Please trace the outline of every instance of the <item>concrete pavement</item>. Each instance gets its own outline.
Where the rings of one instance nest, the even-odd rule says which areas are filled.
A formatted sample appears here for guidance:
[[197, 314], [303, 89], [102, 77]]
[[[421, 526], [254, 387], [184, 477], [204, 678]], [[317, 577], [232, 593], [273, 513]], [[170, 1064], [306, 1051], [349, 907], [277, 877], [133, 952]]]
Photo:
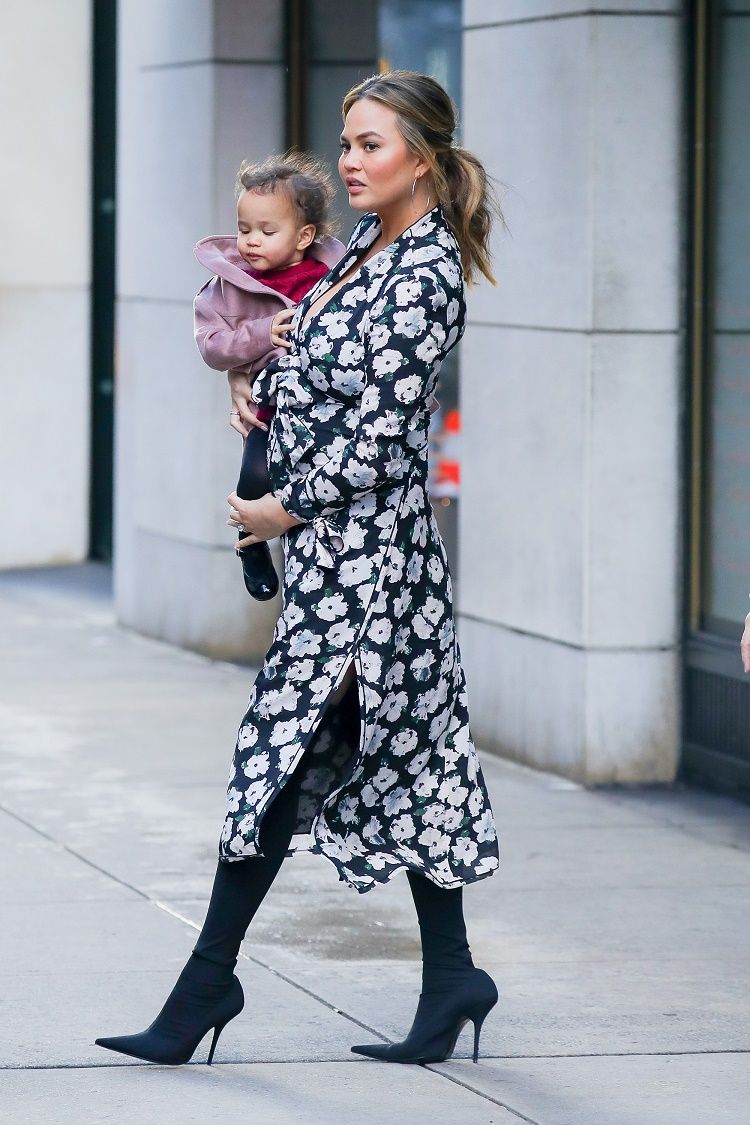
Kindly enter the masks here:
[[485, 1024], [480, 1065], [470, 1063], [468, 1029], [453, 1060], [430, 1068], [386, 1066], [351, 1056], [351, 1042], [400, 1037], [410, 1024], [419, 985], [417, 930], [404, 878], [361, 897], [338, 882], [332, 865], [309, 855], [289, 860], [251, 930], [240, 965], [247, 1006], [220, 1039], [214, 1067], [161, 1068], [119, 1058], [92, 1045], [95, 1036], [137, 1030], [151, 1021], [189, 953], [210, 889], [230, 754], [252, 675], [251, 669], [214, 663], [115, 628], [104, 569], [0, 575], [0, 1122], [75, 1125], [257, 1121], [271, 1125], [517, 1123], [544, 1125], [748, 1125], [750, 1082], [750, 809], [724, 798], [685, 789], [595, 792], [485, 756], [484, 762], [502, 837], [503, 871], [465, 894], [474, 959], [496, 977], [502, 1000]]

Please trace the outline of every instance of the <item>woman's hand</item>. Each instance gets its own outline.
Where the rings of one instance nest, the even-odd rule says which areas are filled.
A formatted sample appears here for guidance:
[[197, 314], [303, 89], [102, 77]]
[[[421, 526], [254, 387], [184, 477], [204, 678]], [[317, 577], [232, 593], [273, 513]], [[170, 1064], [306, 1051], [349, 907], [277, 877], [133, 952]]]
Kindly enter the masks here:
[[277, 347], [290, 348], [292, 343], [285, 336], [292, 331], [292, 327], [290, 322], [296, 310], [295, 306], [281, 309], [274, 317], [271, 324], [271, 330], [270, 334], [273, 345]]
[[237, 549], [278, 537], [292, 527], [303, 522], [287, 512], [277, 498], [270, 492], [257, 500], [241, 500], [234, 491], [227, 499], [230, 506], [230, 518], [226, 521], [229, 526], [247, 531], [248, 535], [236, 544]]
[[232, 406], [230, 414], [230, 426], [246, 439], [251, 427], [256, 426], [266, 431], [269, 427], [259, 420], [256, 415], [257, 407], [251, 397], [251, 382], [248, 376], [241, 372], [229, 371], [228, 376]]
[[745, 673], [750, 673], [750, 612], [745, 619], [745, 625], [740, 644], [741, 656]]

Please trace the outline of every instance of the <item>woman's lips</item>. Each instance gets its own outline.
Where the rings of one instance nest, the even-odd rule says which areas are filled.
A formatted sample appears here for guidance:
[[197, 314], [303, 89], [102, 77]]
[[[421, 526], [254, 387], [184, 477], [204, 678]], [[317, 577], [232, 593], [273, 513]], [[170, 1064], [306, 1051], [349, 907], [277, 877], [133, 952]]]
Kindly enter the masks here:
[[365, 189], [365, 185], [358, 181], [352, 180], [346, 182], [347, 189], [350, 194], [355, 194]]

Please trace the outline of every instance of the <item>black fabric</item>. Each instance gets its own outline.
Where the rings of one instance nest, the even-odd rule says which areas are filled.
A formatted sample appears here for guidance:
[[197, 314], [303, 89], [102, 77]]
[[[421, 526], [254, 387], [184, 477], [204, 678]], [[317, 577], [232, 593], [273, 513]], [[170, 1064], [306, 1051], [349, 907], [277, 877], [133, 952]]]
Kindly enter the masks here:
[[419, 922], [423, 959], [422, 994], [450, 991], [462, 984], [472, 972], [474, 967], [468, 943], [463, 913], [462, 888], [450, 889], [441, 888], [422, 875], [409, 870], [408, 879]]
[[294, 834], [308, 831], [332, 777], [337, 784], [342, 784], [359, 740], [359, 703], [357, 682], [353, 679], [342, 698], [326, 707], [317, 735], [288, 781], [264, 813], [260, 831], [260, 849], [263, 854], [238, 862], [218, 862], [207, 913], [200, 935], [183, 973], [188, 980], [209, 985], [230, 980], [236, 963], [240, 945], [251, 922], [272, 884], [283, 862]]
[[240, 945], [251, 922], [272, 884], [283, 862], [296, 825], [301, 784], [306, 772], [298, 768], [267, 810], [261, 826], [260, 846], [263, 854], [237, 863], [218, 862], [211, 897], [202, 930], [183, 973], [189, 980], [209, 984], [230, 980], [236, 963]]
[[241, 468], [236, 490], [239, 497], [245, 500], [257, 500], [271, 491], [271, 484], [269, 478], [267, 464], [267, 449], [269, 433], [253, 425], [244, 441]]

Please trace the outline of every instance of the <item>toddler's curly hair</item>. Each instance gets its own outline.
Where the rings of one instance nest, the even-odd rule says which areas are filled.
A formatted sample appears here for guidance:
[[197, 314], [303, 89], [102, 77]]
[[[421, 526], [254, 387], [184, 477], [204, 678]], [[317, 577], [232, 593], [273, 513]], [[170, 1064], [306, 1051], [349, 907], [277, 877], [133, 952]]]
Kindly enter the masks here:
[[283, 192], [292, 204], [302, 224], [311, 224], [315, 226], [317, 239], [333, 235], [336, 225], [330, 214], [330, 208], [335, 192], [333, 180], [327, 167], [322, 161], [308, 154], [293, 149], [282, 155], [273, 155], [258, 163], [243, 161], [238, 171], [236, 181], [236, 195], [238, 199], [245, 190], [262, 194]]

